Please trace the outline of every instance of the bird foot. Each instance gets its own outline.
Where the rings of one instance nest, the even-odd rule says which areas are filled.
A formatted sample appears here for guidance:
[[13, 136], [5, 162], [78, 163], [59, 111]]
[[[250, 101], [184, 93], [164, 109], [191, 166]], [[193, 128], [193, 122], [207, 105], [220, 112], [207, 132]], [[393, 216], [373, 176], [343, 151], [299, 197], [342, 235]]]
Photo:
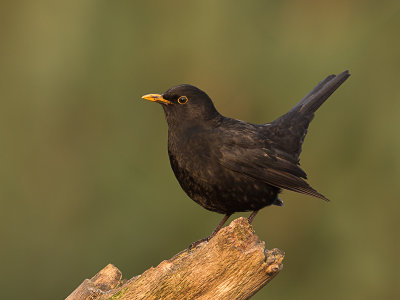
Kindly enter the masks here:
[[189, 245], [188, 250], [189, 251], [190, 251], [198, 245], [202, 243], [203, 242], [208, 242], [210, 238], [211, 237], [207, 237], [196, 241]]
[[[207, 237], [199, 240], [193, 243], [188, 247], [188, 251], [192, 250], [194, 248], [201, 243], [207, 241], [207, 242], [213, 238], [218, 232], [229, 218], [232, 214], [230, 212], [228, 215], [227, 213], [224, 217], [212, 233]], [[256, 212], [253, 212], [253, 214], [255, 215]], [[253, 217], [254, 219], [254, 216]]]

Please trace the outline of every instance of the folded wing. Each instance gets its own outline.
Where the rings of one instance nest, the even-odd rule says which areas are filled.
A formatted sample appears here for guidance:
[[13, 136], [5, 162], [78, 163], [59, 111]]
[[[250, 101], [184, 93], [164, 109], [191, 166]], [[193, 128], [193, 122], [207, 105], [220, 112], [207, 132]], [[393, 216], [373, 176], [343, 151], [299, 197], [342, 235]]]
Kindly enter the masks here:
[[236, 172], [244, 174], [257, 180], [262, 181], [276, 187], [296, 192], [313, 196], [324, 200], [329, 201], [326, 197], [319, 193], [308, 184], [304, 179], [306, 179], [306, 173], [296, 164], [276, 154], [273, 150], [269, 150], [266, 148], [257, 148], [245, 149], [241, 147], [236, 148], [231, 146], [229, 147], [222, 147], [221, 151], [221, 155], [219, 163], [226, 168]]

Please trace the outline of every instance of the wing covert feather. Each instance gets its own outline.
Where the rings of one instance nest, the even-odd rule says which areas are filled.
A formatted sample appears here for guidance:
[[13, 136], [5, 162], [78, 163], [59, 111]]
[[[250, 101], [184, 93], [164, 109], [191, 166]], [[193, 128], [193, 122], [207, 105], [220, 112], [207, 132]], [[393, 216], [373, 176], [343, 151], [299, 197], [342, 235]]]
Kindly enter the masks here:
[[300, 193], [309, 195], [328, 201], [329, 200], [310, 186], [304, 179], [306, 178], [306, 174], [298, 165], [279, 156], [272, 151], [265, 148], [244, 149], [243, 147], [236, 148], [231, 146], [227, 147], [221, 149], [221, 155], [219, 163], [223, 166], [233, 171], [241, 173], [253, 178], [267, 183], [276, 187], [293, 191]]

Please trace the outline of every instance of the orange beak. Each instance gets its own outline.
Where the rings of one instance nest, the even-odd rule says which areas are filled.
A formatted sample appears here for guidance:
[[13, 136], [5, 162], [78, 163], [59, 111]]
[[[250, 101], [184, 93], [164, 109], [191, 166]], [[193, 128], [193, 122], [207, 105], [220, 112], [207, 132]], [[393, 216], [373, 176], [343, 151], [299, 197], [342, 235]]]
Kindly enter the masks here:
[[163, 98], [163, 96], [159, 94], [149, 94], [142, 96], [142, 98], [147, 100], [164, 104], [172, 104], [172, 102]]

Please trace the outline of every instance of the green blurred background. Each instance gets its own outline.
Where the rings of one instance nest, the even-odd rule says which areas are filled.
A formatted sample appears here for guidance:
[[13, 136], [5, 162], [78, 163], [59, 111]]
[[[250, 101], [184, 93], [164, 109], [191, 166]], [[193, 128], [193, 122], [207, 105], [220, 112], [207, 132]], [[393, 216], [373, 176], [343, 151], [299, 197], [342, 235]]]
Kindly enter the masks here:
[[327, 75], [349, 69], [353, 75], [316, 114], [303, 148], [302, 165], [309, 175], [309, 183], [333, 201], [328, 204], [317, 199], [289, 192], [282, 193], [285, 208], [273, 207], [262, 210], [254, 221], [255, 230], [269, 248], [278, 247], [286, 252], [284, 269], [271, 283], [256, 295], [255, 299], [400, 299], [399, 191], [400, 175], [400, 2], [394, 1], [89, 1], [2, 1], [0, 12], [0, 81], [1, 105], [0, 116], [1, 298], [16, 299], [63, 299], [85, 279], [92, 276], [108, 263], [114, 263], [128, 279], [170, 257], [196, 240], [209, 235], [222, 216], [205, 210], [189, 199], [180, 188], [170, 168], [167, 153], [167, 129], [161, 106], [140, 100], [142, 94], [161, 92], [176, 84], [191, 83], [207, 91], [222, 114], [256, 123], [271, 121], [289, 109]]

